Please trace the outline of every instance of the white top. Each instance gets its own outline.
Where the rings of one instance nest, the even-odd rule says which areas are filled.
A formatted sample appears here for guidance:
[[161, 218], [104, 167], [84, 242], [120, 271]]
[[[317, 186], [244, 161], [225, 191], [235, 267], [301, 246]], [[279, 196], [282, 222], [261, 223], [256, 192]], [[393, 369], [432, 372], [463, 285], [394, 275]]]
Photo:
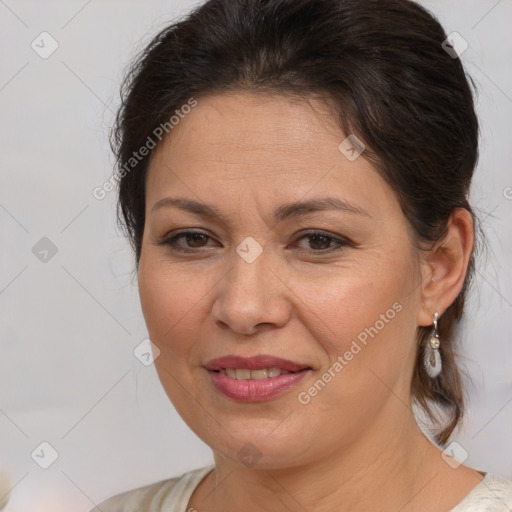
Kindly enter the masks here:
[[[189, 512], [186, 507], [193, 492], [206, 475], [214, 469], [213, 465], [191, 471], [180, 476], [152, 484], [119, 494], [101, 503], [89, 512]], [[482, 481], [475, 486], [457, 506], [449, 512], [509, 512], [512, 508], [512, 482], [494, 474], [486, 473]]]

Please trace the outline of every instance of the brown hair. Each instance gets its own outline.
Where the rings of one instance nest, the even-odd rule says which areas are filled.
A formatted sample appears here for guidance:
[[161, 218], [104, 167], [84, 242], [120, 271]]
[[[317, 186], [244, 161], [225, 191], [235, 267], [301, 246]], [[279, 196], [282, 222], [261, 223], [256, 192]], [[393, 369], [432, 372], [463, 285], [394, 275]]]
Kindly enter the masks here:
[[[345, 134], [354, 133], [366, 146], [365, 155], [393, 188], [420, 247], [440, 241], [445, 235], [449, 215], [457, 207], [465, 208], [476, 218], [468, 202], [469, 185], [478, 159], [478, 126], [471, 90], [460, 60], [449, 55], [441, 45], [447, 36], [434, 16], [413, 1], [403, 0], [209, 0], [186, 17], [161, 31], [134, 62], [125, 79], [121, 93], [122, 102], [112, 134], [112, 146], [117, 157], [119, 189], [118, 219], [129, 238], [139, 264], [145, 218], [145, 182], [150, 154], [139, 160], [134, 168], [126, 171], [126, 162], [153, 137], [157, 127], [167, 124], [171, 115], [193, 98], [230, 91], [294, 94], [304, 97], [318, 94], [328, 99], [334, 117]], [[436, 379], [428, 377], [422, 364], [425, 344], [432, 329], [419, 326], [417, 358], [411, 388], [411, 395], [436, 425], [441, 425], [435, 437], [440, 444], [445, 444], [462, 417], [464, 401], [460, 375], [454, 356], [454, 331], [462, 314], [466, 292], [474, 270], [474, 259], [472, 255], [462, 291], [439, 320], [443, 371]], [[434, 410], [439, 405], [446, 416], [444, 420]]]

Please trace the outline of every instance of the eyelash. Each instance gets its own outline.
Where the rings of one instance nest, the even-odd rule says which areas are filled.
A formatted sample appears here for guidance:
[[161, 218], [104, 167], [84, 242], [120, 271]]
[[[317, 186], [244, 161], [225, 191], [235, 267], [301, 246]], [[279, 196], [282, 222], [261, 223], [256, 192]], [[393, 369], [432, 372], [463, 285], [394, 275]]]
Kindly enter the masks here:
[[[330, 247], [326, 249], [311, 249], [310, 253], [317, 255], [330, 254], [352, 245], [348, 240], [341, 238], [335, 237], [325, 232], [314, 230], [303, 235], [298, 239], [307, 238], [322, 237], [327, 239], [331, 242], [337, 243], [338, 247]], [[197, 253], [204, 247], [200, 247], [196, 249], [191, 248], [187, 249], [177, 247], [176, 244], [179, 239], [184, 238], [188, 235], [196, 235], [194, 234], [203, 235], [209, 239], [213, 238], [205, 233], [198, 231], [184, 231], [169, 237], [161, 240], [157, 242], [157, 245], [162, 246], [167, 246], [174, 251], [184, 253]], [[309, 252], [303, 250], [300, 252]]]

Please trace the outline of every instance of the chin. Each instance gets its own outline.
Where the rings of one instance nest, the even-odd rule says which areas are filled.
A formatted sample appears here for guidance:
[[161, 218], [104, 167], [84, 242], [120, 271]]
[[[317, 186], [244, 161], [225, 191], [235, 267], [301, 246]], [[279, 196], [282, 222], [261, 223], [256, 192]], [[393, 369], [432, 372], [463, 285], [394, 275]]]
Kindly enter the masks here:
[[188, 423], [189, 427], [212, 449], [216, 457], [220, 457], [242, 468], [267, 470], [284, 468], [304, 463], [308, 457], [308, 452], [312, 452], [314, 444], [311, 436], [307, 435], [306, 428], [295, 425], [293, 429], [279, 432], [278, 422], [263, 418], [259, 420], [240, 419], [222, 423], [222, 427], [217, 424], [213, 430], [210, 425], [201, 425]]

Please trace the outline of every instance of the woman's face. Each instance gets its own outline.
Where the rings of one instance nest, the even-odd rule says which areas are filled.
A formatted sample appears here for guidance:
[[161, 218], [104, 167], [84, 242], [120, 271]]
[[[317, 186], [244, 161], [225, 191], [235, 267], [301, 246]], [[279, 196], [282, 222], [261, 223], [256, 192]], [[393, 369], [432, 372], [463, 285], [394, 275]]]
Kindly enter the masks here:
[[235, 463], [271, 468], [288, 467], [331, 455], [369, 436], [388, 435], [410, 411], [407, 406], [415, 353], [415, 335], [421, 303], [419, 260], [395, 194], [363, 156], [338, 149], [347, 135], [340, 132], [319, 100], [306, 102], [286, 97], [239, 93], [201, 98], [153, 153], [146, 187], [146, 219], [139, 270], [139, 282], [142, 307], [151, 340], [161, 349], [155, 364], [165, 390], [183, 419], [218, 455]]

